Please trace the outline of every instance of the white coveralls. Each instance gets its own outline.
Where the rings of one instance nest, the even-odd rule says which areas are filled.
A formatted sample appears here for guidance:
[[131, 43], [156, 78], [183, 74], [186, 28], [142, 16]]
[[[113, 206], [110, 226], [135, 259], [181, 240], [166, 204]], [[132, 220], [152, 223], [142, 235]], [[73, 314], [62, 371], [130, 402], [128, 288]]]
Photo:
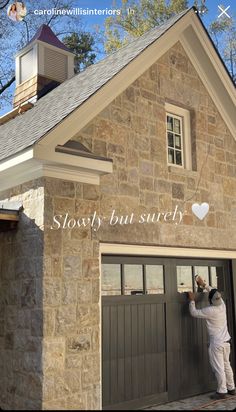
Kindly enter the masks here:
[[[228, 342], [231, 338], [228, 331], [227, 322], [226, 307], [222, 298], [222, 304], [218, 306], [208, 306], [202, 309], [196, 309], [195, 301], [191, 301], [189, 305], [190, 313], [193, 317], [198, 318], [205, 319], [209, 337], [209, 348], [208, 350], [210, 363], [217, 380], [218, 385], [217, 392], [224, 394], [231, 390], [235, 389], [235, 386], [233, 372], [229, 361], [230, 353], [230, 343]], [[212, 288], [209, 286], [204, 287], [209, 292]]]

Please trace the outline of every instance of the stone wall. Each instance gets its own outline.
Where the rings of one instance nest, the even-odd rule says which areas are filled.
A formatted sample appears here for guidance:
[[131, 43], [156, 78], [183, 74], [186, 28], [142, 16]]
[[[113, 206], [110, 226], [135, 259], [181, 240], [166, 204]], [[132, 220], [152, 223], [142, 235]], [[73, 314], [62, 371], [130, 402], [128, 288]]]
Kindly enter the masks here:
[[1, 193], [1, 200], [21, 201], [25, 207], [21, 213], [17, 231], [8, 232], [0, 234], [0, 372], [0, 406], [3, 410], [7, 409], [20, 410], [36, 410], [41, 409], [42, 403], [42, 335], [43, 331], [42, 316], [43, 249], [43, 226], [44, 192], [41, 181], [36, 181], [20, 186], [9, 192]]
[[[101, 405], [101, 339], [99, 242], [228, 249], [236, 249], [236, 144], [181, 46], [177, 44], [101, 113], [75, 137], [96, 154], [111, 157], [114, 163], [114, 173], [101, 178], [101, 186], [62, 181], [46, 178], [32, 185], [24, 185], [11, 193], [12, 200], [22, 199], [25, 208], [17, 233], [4, 234], [0, 235], [1, 253], [1, 299], [0, 338], [2, 371], [0, 401], [3, 408], [50, 409], [99, 409]], [[191, 110], [193, 171], [188, 171], [166, 166], [166, 156], [165, 100]], [[125, 215], [172, 210], [177, 205], [187, 212], [180, 226], [173, 223], [138, 224], [109, 226], [107, 220], [98, 231], [89, 228], [52, 230], [53, 216], [68, 214], [73, 217], [91, 216], [95, 211], [102, 216], [108, 217], [114, 209], [118, 215]], [[191, 214], [191, 203], [205, 201], [210, 203], [210, 212], [207, 218], [201, 222]], [[1, 199], [11, 197], [6, 193]]]
[[[112, 227], [108, 225], [96, 234], [96, 238], [102, 241], [147, 244], [202, 247], [206, 248], [235, 249], [236, 245], [236, 143], [227, 128], [209, 95], [184, 51], [180, 43], [178, 43], [123, 93], [118, 97], [85, 128], [74, 139], [80, 141], [97, 154], [110, 157], [114, 162], [114, 174], [101, 177], [101, 187], [84, 186], [84, 196], [88, 203], [88, 211], [99, 210], [108, 217], [111, 213], [112, 209], [116, 209], [117, 213], [128, 214], [133, 211], [138, 214], [142, 212], [173, 210], [176, 204], [186, 211], [183, 224], [179, 225], [169, 223], [149, 225], [135, 225], [124, 227]], [[193, 170], [188, 171], [172, 166], [168, 168], [166, 149], [166, 132], [165, 101], [189, 109], [191, 116], [191, 131]], [[208, 202], [210, 206], [210, 213], [204, 221], [199, 220], [191, 213], [191, 207], [194, 202]], [[78, 212], [81, 216], [84, 211], [82, 207]]]
[[45, 263], [44, 282], [44, 327], [47, 332], [44, 339], [44, 374], [43, 409], [100, 409], [101, 396], [100, 359], [100, 296], [99, 273], [99, 245], [97, 240], [93, 240], [90, 229], [78, 230], [51, 230], [54, 215], [68, 213], [72, 216], [78, 213], [81, 204], [87, 214], [87, 201], [83, 199], [83, 185], [70, 182], [62, 182], [58, 180], [45, 179], [45, 231], [44, 254]]

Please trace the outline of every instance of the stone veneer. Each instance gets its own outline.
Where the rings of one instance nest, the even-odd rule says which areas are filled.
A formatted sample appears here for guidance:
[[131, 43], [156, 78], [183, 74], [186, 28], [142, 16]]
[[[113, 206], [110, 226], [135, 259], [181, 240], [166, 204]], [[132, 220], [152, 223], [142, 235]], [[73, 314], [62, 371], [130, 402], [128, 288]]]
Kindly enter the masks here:
[[5, 195], [9, 199], [21, 201], [25, 207], [21, 215], [17, 231], [0, 233], [0, 409], [36, 409], [41, 409], [42, 401], [42, 331], [43, 325], [42, 321], [43, 311], [42, 302], [43, 260], [43, 232], [44, 210], [44, 190], [40, 181], [36, 181], [15, 188], [11, 191], [4, 193], [2, 199]]
[[[1, 347], [0, 361], [3, 369], [0, 399], [2, 408], [36, 408], [40, 403], [42, 409], [99, 409], [101, 405], [101, 342], [99, 242], [125, 243], [147, 245], [179, 246], [220, 249], [236, 249], [236, 144], [180, 44], [176, 45], [114, 101], [75, 137], [95, 153], [113, 158], [115, 173], [102, 177], [100, 187], [46, 178], [2, 194], [1, 198], [23, 199], [25, 209], [17, 233], [2, 234], [0, 238], [1, 250], [1, 289], [6, 290], [1, 295], [0, 341]], [[124, 214], [173, 210], [176, 204], [187, 212], [181, 225], [171, 223], [137, 224], [112, 227], [105, 223], [96, 233], [92, 228], [51, 231], [53, 215], [67, 213], [78, 218], [91, 215], [94, 211], [103, 216], [109, 216], [114, 208], [119, 215]], [[186, 171], [166, 165], [166, 148], [165, 101], [185, 107], [191, 111], [193, 171]], [[210, 212], [207, 218], [201, 222], [191, 214], [191, 206], [194, 201], [210, 203]], [[204, 165], [198, 191], [195, 195], [203, 161]], [[208, 146], [210, 152], [206, 161]], [[32, 189], [34, 184], [39, 189]]]

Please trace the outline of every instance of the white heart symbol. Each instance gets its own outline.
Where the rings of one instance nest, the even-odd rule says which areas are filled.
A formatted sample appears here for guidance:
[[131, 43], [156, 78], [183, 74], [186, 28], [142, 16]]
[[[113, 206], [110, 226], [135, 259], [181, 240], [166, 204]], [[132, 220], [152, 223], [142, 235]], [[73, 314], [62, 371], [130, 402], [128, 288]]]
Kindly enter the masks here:
[[202, 203], [201, 205], [197, 203], [194, 203], [192, 206], [192, 211], [197, 218], [201, 220], [203, 220], [208, 213], [209, 211], [209, 204], [207, 203]]

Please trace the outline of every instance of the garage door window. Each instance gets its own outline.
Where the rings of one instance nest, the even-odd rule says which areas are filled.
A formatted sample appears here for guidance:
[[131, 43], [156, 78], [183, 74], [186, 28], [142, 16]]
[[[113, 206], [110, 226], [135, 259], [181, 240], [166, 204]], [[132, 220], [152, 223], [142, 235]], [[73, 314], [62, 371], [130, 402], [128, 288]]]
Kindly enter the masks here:
[[121, 295], [121, 265], [119, 264], [103, 264], [102, 267], [102, 295], [107, 296], [105, 295], [113, 296], [117, 295]]
[[146, 281], [147, 293], [150, 294], [163, 294], [164, 292], [164, 279], [163, 266], [159, 265], [146, 265]]
[[165, 293], [164, 286], [164, 269], [162, 265], [153, 265], [131, 264], [102, 264], [102, 296], [127, 295], [161, 294]]
[[208, 286], [209, 285], [214, 288], [224, 291], [224, 283], [223, 268], [219, 266], [220, 267], [214, 266], [182, 266], [176, 266], [177, 274], [177, 289], [179, 293], [191, 291], [198, 292], [202, 292], [202, 289], [198, 287], [195, 281], [195, 276], [201, 276]]
[[181, 293], [194, 290], [193, 289], [192, 271], [192, 267], [190, 266], [177, 266], [177, 284], [178, 292]]

